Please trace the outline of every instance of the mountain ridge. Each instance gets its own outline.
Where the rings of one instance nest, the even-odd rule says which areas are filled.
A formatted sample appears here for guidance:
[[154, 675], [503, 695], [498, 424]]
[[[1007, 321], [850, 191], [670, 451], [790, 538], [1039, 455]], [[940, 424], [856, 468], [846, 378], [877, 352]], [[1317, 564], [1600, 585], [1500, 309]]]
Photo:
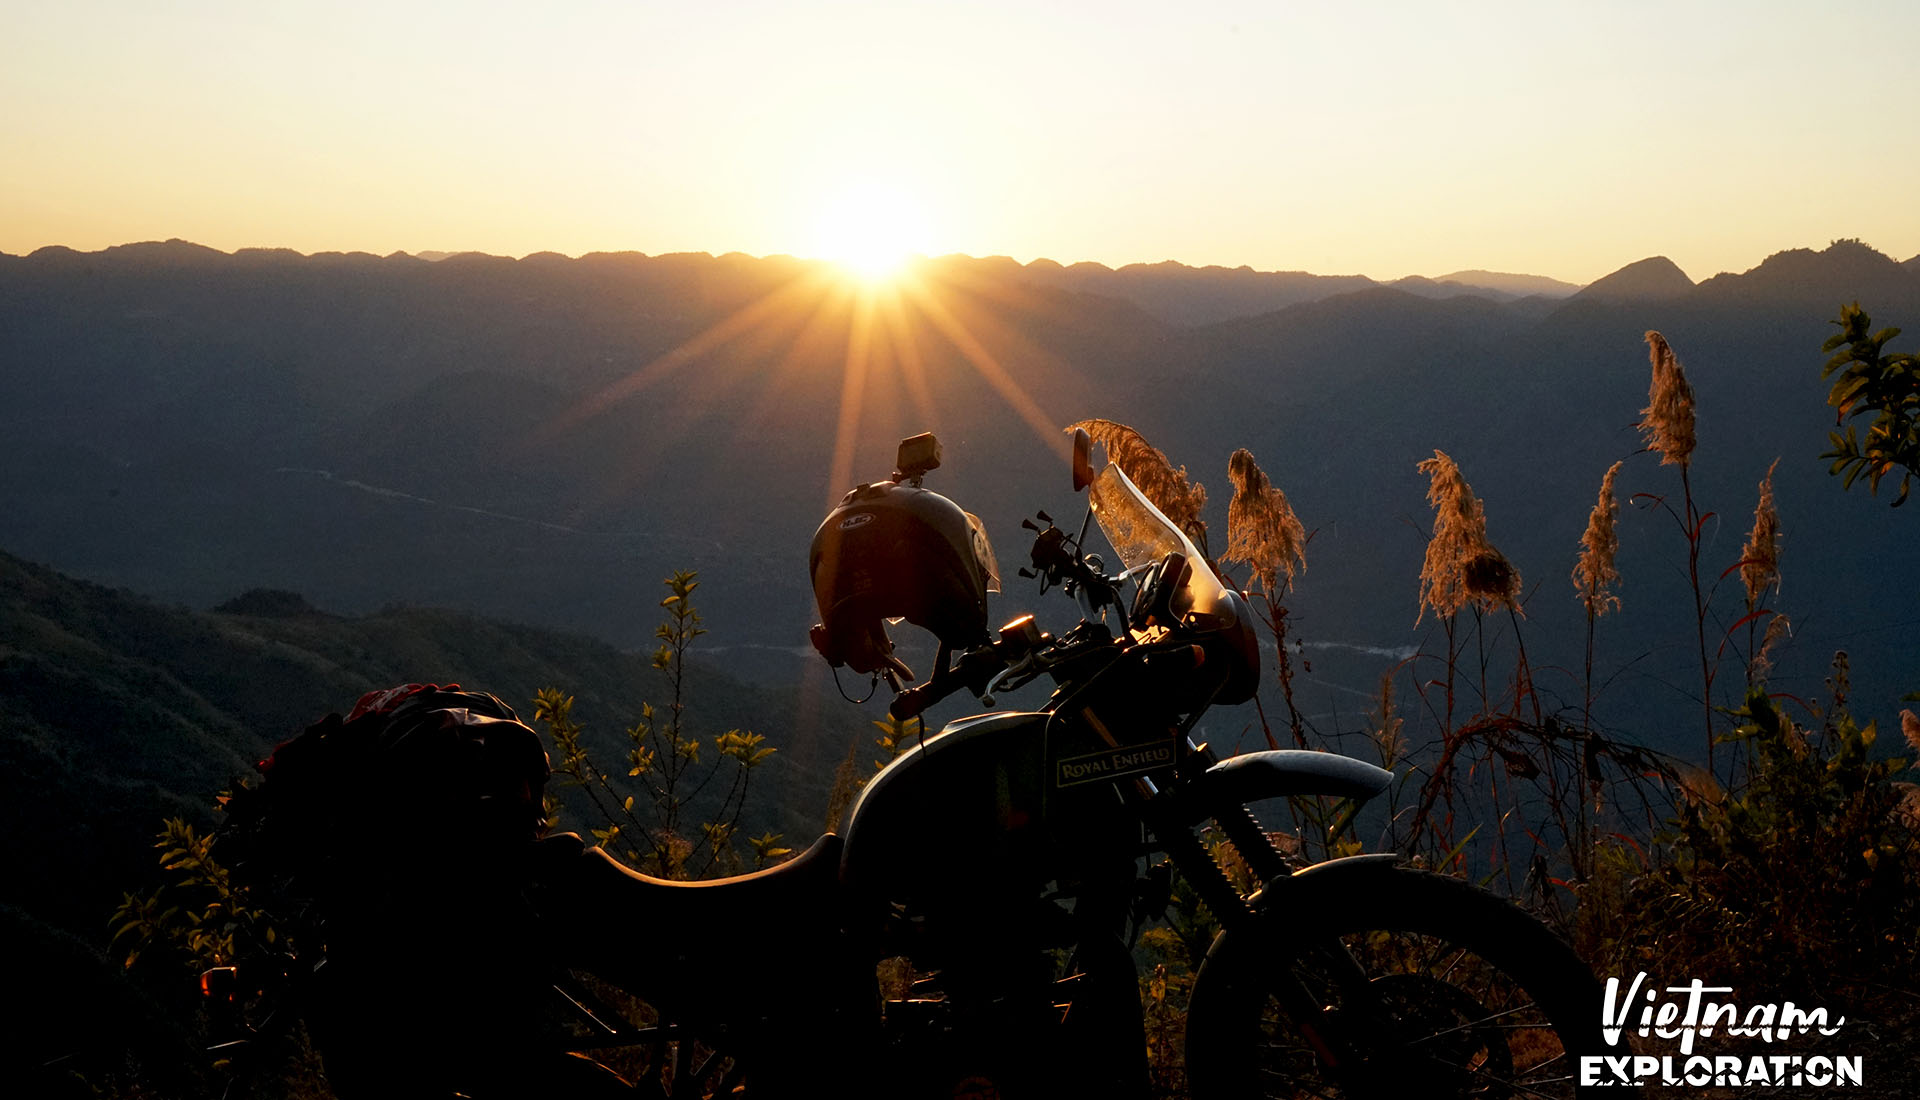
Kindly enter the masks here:
[[1623, 301], [1672, 299], [1692, 292], [1696, 285], [1678, 266], [1665, 256], [1655, 256], [1627, 265], [1581, 289], [1573, 297], [1591, 300]]
[[[1389, 286], [1432, 297], [1479, 295], [1506, 301], [1533, 298], [1549, 301], [1582, 297], [1668, 298], [1700, 286], [1715, 294], [1728, 279], [1749, 287], [1768, 284], [1777, 293], [1814, 286], [1840, 272], [1870, 287], [1886, 282], [1895, 271], [1920, 272], [1920, 256], [1897, 262], [1857, 240], [1834, 241], [1825, 249], [1782, 249], [1743, 273], [1724, 272], [1696, 284], [1663, 256], [1632, 262], [1584, 286], [1538, 275], [1466, 269], [1438, 276], [1411, 275], [1383, 282], [1361, 275], [1321, 275], [1299, 270], [1256, 270], [1250, 266], [1188, 265], [1174, 260], [1129, 263], [1116, 268], [1092, 260], [1063, 264], [1045, 256], [1023, 264], [1006, 256], [976, 257], [959, 253], [916, 260], [916, 265], [968, 270], [998, 278], [1018, 276], [1035, 285], [1131, 302], [1161, 320], [1183, 328], [1260, 314], [1372, 286]], [[729, 253], [683, 252], [652, 255], [636, 251], [590, 251], [575, 257], [545, 250], [516, 258], [473, 251], [394, 252], [384, 257], [361, 251], [301, 253], [286, 248], [244, 248], [228, 253], [179, 238], [113, 245], [91, 253], [57, 245], [43, 246], [22, 257], [0, 253], [0, 262], [82, 264], [98, 261], [127, 262], [144, 267], [218, 269], [224, 262], [263, 266], [307, 261], [317, 265], [366, 264], [505, 270], [501, 265], [556, 268], [613, 263], [763, 263], [798, 269], [831, 269], [830, 261]]]
[[1704, 295], [1741, 294], [1765, 297], [1771, 300], [1798, 298], [1810, 293], [1837, 290], [1847, 296], [1863, 300], [1896, 293], [1909, 285], [1916, 274], [1886, 255], [1856, 239], [1842, 239], [1819, 251], [1805, 248], [1788, 249], [1770, 255], [1761, 264], [1737, 276], [1724, 272], [1701, 282], [1697, 288]]
[[1475, 268], [1434, 277], [1438, 283], [1451, 283], [1498, 291], [1518, 297], [1539, 296], [1554, 298], [1568, 297], [1582, 289], [1582, 285], [1539, 275], [1490, 271]]

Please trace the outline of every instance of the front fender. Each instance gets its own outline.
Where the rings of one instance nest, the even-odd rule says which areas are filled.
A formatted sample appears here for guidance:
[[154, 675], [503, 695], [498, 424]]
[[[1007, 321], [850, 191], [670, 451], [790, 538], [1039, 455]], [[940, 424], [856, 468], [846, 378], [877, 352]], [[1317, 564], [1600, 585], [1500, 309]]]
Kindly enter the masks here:
[[1219, 807], [1245, 804], [1271, 798], [1307, 795], [1328, 795], [1365, 801], [1384, 791], [1393, 781], [1393, 773], [1365, 762], [1333, 753], [1302, 750], [1269, 750], [1239, 755], [1214, 765], [1188, 783], [1181, 796], [1183, 815], [1190, 823], [1213, 816]]

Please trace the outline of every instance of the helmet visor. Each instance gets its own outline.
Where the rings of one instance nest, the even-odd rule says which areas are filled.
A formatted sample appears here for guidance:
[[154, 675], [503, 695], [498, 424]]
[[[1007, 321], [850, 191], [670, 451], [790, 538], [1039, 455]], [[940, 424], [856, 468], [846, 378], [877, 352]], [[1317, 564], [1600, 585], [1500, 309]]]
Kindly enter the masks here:
[[982, 520], [968, 511], [965, 515], [970, 530], [974, 555], [983, 572], [985, 583], [985, 590], [996, 594], [1001, 592], [1000, 575], [996, 557]]

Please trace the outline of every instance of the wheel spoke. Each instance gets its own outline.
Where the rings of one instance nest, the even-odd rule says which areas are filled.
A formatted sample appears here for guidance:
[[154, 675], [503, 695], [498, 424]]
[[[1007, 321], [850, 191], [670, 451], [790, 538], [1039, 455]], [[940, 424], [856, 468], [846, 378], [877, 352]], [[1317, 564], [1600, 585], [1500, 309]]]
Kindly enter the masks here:
[[[1382, 1026], [1432, 1029], [1398, 1040], [1399, 1048], [1409, 1053], [1422, 1052], [1421, 1064], [1474, 1081], [1494, 1083], [1517, 1097], [1564, 1098], [1571, 1087], [1571, 1076], [1541, 1076], [1542, 1072], [1565, 1059], [1565, 1050], [1556, 1042], [1552, 1055], [1523, 1066], [1513, 1066], [1509, 1036], [1529, 1032], [1552, 1034], [1552, 1027], [1535, 1001], [1529, 998], [1497, 1008], [1487, 1004], [1505, 984], [1500, 974], [1466, 947], [1432, 937], [1400, 937], [1398, 948], [1374, 941], [1373, 962], [1353, 958], [1363, 982], [1359, 989], [1341, 990], [1338, 982], [1328, 991], [1358, 1019], [1376, 1018], [1384, 1023], [1360, 1027], [1367, 1034]], [[1266, 1048], [1289, 1056], [1298, 1063], [1292, 1072], [1263, 1067], [1263, 1076], [1281, 1083], [1289, 1096], [1301, 1100], [1347, 1100], [1348, 1094], [1337, 1082], [1318, 1083], [1328, 1069], [1303, 1046], [1272, 1043]], [[1486, 1061], [1466, 1061], [1446, 1055], [1447, 1040], [1478, 1036], [1473, 1055], [1499, 1063], [1491, 1070]], [[1277, 1001], [1268, 1005], [1270, 1017], [1281, 1008]], [[1507, 996], [1523, 992], [1516, 987]]]
[[[1467, 883], [1420, 870], [1396, 869], [1327, 877], [1283, 895], [1287, 906], [1263, 913], [1269, 935], [1210, 958], [1202, 976], [1228, 991], [1214, 996], [1202, 1030], [1189, 1029], [1189, 1069], [1195, 1100], [1235, 1100], [1249, 1094], [1293, 1100], [1369, 1100], [1417, 1096], [1449, 1100], [1568, 1100], [1575, 1095], [1574, 1059], [1593, 1038], [1581, 990], [1594, 982], [1591, 973], [1563, 942], [1523, 910]], [[1267, 954], [1275, 943], [1289, 945], [1278, 957]]]
[[[1471, 1029], [1479, 1029], [1494, 1021], [1531, 1008], [1533, 1004], [1529, 1003], [1488, 1015], [1479, 1019], [1465, 1022], [1427, 1034], [1421, 1038], [1412, 1041], [1409, 1045], [1426, 1042], [1448, 1035]], [[1508, 1024], [1499, 1026], [1501, 1030], [1512, 1030], [1541, 1029], [1541, 1024]]]
[[1278, 1079], [1288, 1090], [1287, 1100], [1337, 1100], [1341, 1100], [1339, 1094], [1327, 1092], [1318, 1087], [1306, 1086], [1308, 1091], [1303, 1092], [1302, 1087], [1294, 1076], [1263, 1068], [1262, 1073]]
[[1528, 1096], [1557, 1100], [1564, 1094], [1557, 1092], [1543, 1092], [1533, 1086], [1565, 1083], [1570, 1085], [1573, 1079], [1571, 1075], [1528, 1082], [1514, 1080], [1485, 1073], [1481, 1068], [1473, 1066], [1455, 1066], [1455, 1068], [1496, 1083], [1510, 1089], [1518, 1090]]

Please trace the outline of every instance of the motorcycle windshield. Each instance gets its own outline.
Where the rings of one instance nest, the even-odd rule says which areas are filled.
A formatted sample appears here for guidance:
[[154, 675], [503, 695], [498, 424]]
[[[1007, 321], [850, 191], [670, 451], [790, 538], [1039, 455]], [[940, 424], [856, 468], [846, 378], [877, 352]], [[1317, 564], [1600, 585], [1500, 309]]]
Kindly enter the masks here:
[[1238, 619], [1226, 588], [1209, 567], [1206, 560], [1189, 538], [1154, 506], [1117, 465], [1108, 464], [1090, 486], [1091, 506], [1098, 525], [1129, 572], [1151, 566], [1175, 551], [1184, 554], [1191, 567], [1184, 597], [1174, 604], [1210, 625], [1225, 626]]

